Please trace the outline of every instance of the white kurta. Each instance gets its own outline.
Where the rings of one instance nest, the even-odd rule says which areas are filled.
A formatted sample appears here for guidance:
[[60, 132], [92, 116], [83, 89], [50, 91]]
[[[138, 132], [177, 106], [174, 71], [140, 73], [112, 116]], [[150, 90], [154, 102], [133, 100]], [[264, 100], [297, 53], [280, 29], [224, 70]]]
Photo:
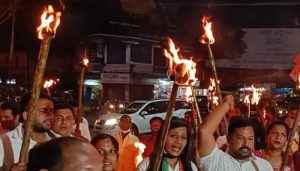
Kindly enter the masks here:
[[[202, 171], [231, 171], [273, 171], [271, 164], [267, 161], [263, 159], [254, 156], [254, 155], [247, 161], [243, 163], [239, 162], [230, 155], [229, 154], [224, 152], [217, 148], [217, 145], [212, 152], [207, 156], [203, 157], [200, 158], [198, 163], [201, 170]], [[255, 169], [255, 164], [259, 168]]]

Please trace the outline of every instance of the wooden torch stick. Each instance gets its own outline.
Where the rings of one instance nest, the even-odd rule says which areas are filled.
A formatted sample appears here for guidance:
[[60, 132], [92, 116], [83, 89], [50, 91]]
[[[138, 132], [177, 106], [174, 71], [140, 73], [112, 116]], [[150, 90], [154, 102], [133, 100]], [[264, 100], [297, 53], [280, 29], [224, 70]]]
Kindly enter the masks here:
[[[222, 97], [219, 83], [217, 82], [219, 81], [216, 69], [215, 62], [211, 47], [209, 43], [207, 45], [209, 52], [209, 61], [210, 61], [213, 73], [216, 83], [216, 91], [218, 98], [219, 104], [222, 104]], [[227, 120], [225, 115], [223, 119], [224, 120], [225, 130], [227, 136], [228, 121], [227, 123]]]
[[29, 148], [31, 132], [32, 132], [32, 123], [35, 117], [37, 110], [37, 105], [40, 94], [41, 88], [42, 88], [43, 78], [49, 51], [51, 41], [51, 37], [46, 35], [42, 41], [41, 44], [39, 54], [38, 63], [35, 72], [33, 85], [31, 97], [29, 103], [29, 107], [28, 112], [29, 114], [25, 123], [25, 128], [24, 133], [21, 150], [19, 160], [19, 162], [25, 163], [27, 160], [27, 156]]
[[300, 104], [298, 107], [297, 115], [294, 121], [292, 129], [288, 138], [288, 140], [285, 152], [283, 158], [282, 163], [280, 169], [280, 171], [284, 171], [287, 164], [290, 151], [290, 150], [294, 136], [295, 133], [298, 126], [298, 123], [300, 119]]
[[197, 113], [197, 119], [196, 117], [197, 123], [198, 127], [202, 122], [202, 118], [201, 117], [199, 108], [197, 100], [195, 93], [195, 89], [193, 85], [191, 85], [192, 96], [193, 96], [195, 108]]
[[82, 116], [82, 105], [83, 107], [82, 103], [83, 89], [83, 83], [85, 68], [83, 65], [81, 68], [80, 78], [79, 85], [79, 90], [78, 94], [79, 92], [78, 99], [78, 107], [77, 114], [76, 123], [76, 127], [75, 131], [80, 131], [79, 127], [80, 125], [80, 119], [81, 121], [80, 117]]
[[170, 99], [168, 103], [167, 113], [165, 119], [164, 124], [162, 128], [161, 133], [159, 139], [162, 141], [159, 141], [158, 150], [157, 156], [155, 156], [153, 171], [159, 171], [161, 165], [160, 165], [162, 158], [163, 153], [165, 144], [167, 138], [168, 132], [170, 125], [171, 120], [174, 107], [176, 102], [176, 98], [178, 89], [178, 84], [177, 84], [174, 82], [171, 94]]
[[83, 106], [82, 103], [83, 85], [84, 76], [85, 70], [88, 66], [88, 63], [89, 61], [87, 57], [87, 51], [85, 47], [84, 49], [84, 57], [81, 62], [81, 69], [79, 82], [78, 103], [77, 117], [76, 120], [75, 136], [77, 136], [81, 137], [80, 127], [80, 123], [82, 119], [82, 110]]

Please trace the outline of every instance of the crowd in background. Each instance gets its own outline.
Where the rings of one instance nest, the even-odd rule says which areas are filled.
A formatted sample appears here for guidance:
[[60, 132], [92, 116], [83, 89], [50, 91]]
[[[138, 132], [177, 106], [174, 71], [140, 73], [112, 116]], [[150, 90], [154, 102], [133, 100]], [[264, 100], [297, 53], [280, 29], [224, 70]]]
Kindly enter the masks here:
[[[161, 140], [161, 128], [164, 124], [164, 120], [159, 117], [153, 117], [150, 121], [151, 135], [134, 135], [131, 131], [131, 117], [123, 114], [118, 123], [119, 131], [114, 135], [103, 133], [91, 137], [86, 119], [77, 113], [78, 109], [76, 105], [65, 102], [54, 103], [48, 95], [41, 93], [37, 105], [38, 110], [34, 116], [32, 123], [33, 129], [30, 135], [30, 149], [27, 163], [19, 162], [20, 153], [24, 131], [24, 123], [29, 119], [28, 106], [31, 94], [24, 95], [19, 102], [2, 102], [0, 109], [0, 170], [7, 171], [38, 171], [42, 170], [55, 171], [80, 171], [84, 170], [101, 171], [133, 171], [137, 170], [142, 171], [153, 170], [155, 161], [160, 154], [157, 147]], [[236, 107], [232, 96], [228, 95], [224, 98], [224, 102], [208, 114], [200, 125], [195, 125], [193, 119], [195, 112], [186, 112], [184, 118], [173, 117], [170, 124], [159, 168], [163, 171], [192, 171], [201, 170], [206, 171], [217, 170], [236, 171], [234, 170], [278, 171], [284, 161], [284, 154], [287, 142], [297, 114], [297, 109], [290, 107], [288, 114], [283, 117], [267, 117], [258, 111], [258, 115], [249, 115]], [[297, 130], [292, 139], [292, 143], [285, 170], [295, 171], [300, 170], [299, 140], [298, 123]], [[225, 117], [229, 125], [223, 123]], [[268, 113], [272, 116], [276, 114]]]

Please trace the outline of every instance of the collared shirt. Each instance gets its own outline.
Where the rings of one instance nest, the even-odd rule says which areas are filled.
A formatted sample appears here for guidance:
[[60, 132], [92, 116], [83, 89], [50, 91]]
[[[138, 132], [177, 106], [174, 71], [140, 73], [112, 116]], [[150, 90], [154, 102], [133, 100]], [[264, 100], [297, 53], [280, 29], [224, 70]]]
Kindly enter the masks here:
[[[148, 157], [144, 159], [138, 166], [137, 171], [147, 171], [149, 164], [150, 161]], [[180, 171], [180, 167], [179, 162], [177, 162], [175, 168], [173, 169], [169, 164], [168, 168], [168, 171]], [[191, 164], [192, 171], [198, 171], [197, 167], [196, 166], [192, 161]]]
[[229, 154], [224, 152], [217, 148], [217, 145], [212, 152], [207, 156], [203, 157], [200, 158], [198, 163], [199, 167], [202, 171], [216, 171], [220, 170], [225, 171], [273, 171], [271, 164], [267, 161], [263, 159], [253, 156], [249, 158], [249, 161], [244, 161], [246, 162], [241, 163], [234, 158]]
[[[24, 132], [23, 125], [24, 124], [20, 124], [13, 130], [6, 133], [1, 136], [7, 136], [9, 139], [10, 140], [13, 152], [14, 161], [16, 164], [19, 160], [19, 157], [21, 149], [23, 137]], [[2, 139], [0, 136], [0, 167], [4, 166], [3, 165], [4, 159], [4, 151], [3, 146]], [[33, 148], [37, 143], [37, 142], [31, 139], [30, 138], [29, 150]], [[47, 133], [47, 140], [48, 140], [52, 139], [50, 138]]]

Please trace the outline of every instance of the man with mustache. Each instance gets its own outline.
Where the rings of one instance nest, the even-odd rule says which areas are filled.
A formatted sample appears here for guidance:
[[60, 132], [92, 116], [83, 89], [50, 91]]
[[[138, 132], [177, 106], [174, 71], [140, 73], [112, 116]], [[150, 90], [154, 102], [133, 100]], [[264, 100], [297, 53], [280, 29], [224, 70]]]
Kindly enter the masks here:
[[[33, 129], [31, 134], [30, 141], [29, 149], [33, 148], [36, 144], [41, 144], [51, 139], [47, 132], [51, 129], [51, 121], [53, 118], [53, 103], [49, 96], [45, 94], [41, 93], [37, 105], [37, 112], [32, 122]], [[10, 169], [14, 163], [18, 163], [20, 151], [21, 150], [22, 142], [24, 131], [24, 124], [19, 124], [15, 129], [2, 135], [0, 139], [0, 170], [6, 171]], [[29, 94], [22, 98], [21, 105], [22, 111], [23, 111], [22, 115], [25, 121], [26, 121], [29, 116], [28, 110], [28, 106], [31, 95]], [[25, 164], [24, 163], [20, 163], [13, 166], [15, 168], [19, 167], [23, 168]]]
[[16, 128], [19, 124], [20, 117], [20, 113], [19, 109], [15, 103], [9, 102], [5, 102], [1, 104], [0, 109], [0, 135], [1, 135]]
[[150, 119], [150, 121], [151, 135], [148, 137], [146, 137], [140, 141], [144, 144], [145, 144], [146, 147], [143, 154], [143, 158], [149, 157], [151, 153], [152, 153], [154, 149], [154, 145], [156, 140], [157, 135], [163, 123], [163, 119], [159, 117], [154, 117]]
[[214, 133], [220, 123], [225, 115], [229, 110], [233, 109], [234, 103], [233, 96], [229, 95], [224, 98], [224, 102], [208, 115], [203, 123], [200, 127], [199, 130], [198, 153], [200, 157], [199, 166], [202, 171], [214, 171], [218, 170], [227, 171], [273, 171], [273, 169], [269, 162], [263, 159], [253, 156], [252, 152], [254, 149], [254, 138], [255, 140], [254, 130], [252, 124], [248, 119], [241, 117], [233, 118], [228, 127], [228, 133], [227, 137], [228, 141], [228, 148], [226, 152], [224, 152], [217, 148], [216, 143], [214, 137]]

